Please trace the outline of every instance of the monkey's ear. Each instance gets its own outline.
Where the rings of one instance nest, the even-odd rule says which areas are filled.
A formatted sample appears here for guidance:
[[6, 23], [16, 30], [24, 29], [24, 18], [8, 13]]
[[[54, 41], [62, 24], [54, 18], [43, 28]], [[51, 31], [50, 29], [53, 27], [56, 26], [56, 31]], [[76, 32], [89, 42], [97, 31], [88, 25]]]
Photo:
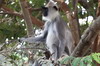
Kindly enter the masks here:
[[58, 10], [57, 6], [53, 6], [54, 9], [57, 10]]

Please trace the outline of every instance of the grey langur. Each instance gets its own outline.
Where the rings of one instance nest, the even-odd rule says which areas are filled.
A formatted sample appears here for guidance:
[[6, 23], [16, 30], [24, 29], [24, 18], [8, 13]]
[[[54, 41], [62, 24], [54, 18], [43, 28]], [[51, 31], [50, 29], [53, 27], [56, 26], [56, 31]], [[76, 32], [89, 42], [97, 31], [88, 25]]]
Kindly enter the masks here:
[[47, 44], [48, 49], [52, 55], [52, 57], [51, 55], [52, 60], [56, 60], [62, 56], [63, 54], [64, 52], [65, 54], [65, 48], [67, 48], [66, 54], [69, 55], [71, 54], [73, 47], [73, 39], [72, 34], [70, 30], [67, 25], [67, 24], [62, 18], [60, 15], [59, 10], [56, 4], [55, 3], [50, 1], [46, 6], [42, 7], [43, 14], [42, 19], [46, 21], [44, 25], [44, 29], [42, 34], [41, 35], [36, 37], [22, 38], [19, 40], [24, 41], [29, 43], [44, 42], [45, 42], [46, 46]]

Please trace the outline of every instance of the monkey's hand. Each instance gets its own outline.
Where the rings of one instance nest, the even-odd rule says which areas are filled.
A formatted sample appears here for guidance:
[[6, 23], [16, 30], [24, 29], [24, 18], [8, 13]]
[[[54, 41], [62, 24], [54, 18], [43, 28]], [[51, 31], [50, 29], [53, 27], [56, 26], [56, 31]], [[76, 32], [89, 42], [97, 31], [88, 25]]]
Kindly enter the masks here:
[[17, 41], [21, 42], [25, 41], [26, 43], [26, 38], [21, 38]]
[[19, 42], [23, 42], [22, 41], [30, 43], [37, 43], [44, 42], [46, 40], [42, 38], [44, 37], [38, 36], [40, 37], [34, 37], [22, 38], [19, 39]]
[[33, 43], [37, 43], [38, 42], [37, 38], [31, 37], [27, 37], [29, 38], [21, 38], [20, 37], [19, 42], [24, 42]]

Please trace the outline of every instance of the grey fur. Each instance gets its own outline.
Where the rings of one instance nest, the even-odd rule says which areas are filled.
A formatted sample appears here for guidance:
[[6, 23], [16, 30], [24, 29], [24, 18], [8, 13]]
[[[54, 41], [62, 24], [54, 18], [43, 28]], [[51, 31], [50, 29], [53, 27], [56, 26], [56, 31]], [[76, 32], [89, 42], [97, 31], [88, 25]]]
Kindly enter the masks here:
[[50, 20], [46, 20], [45, 24], [44, 25], [44, 29], [42, 35], [37, 37], [22, 38], [19, 40], [24, 41], [25, 41], [29, 43], [41, 42], [45, 42], [47, 46], [49, 49], [48, 49], [52, 55], [51, 59], [52, 58], [54, 60], [56, 60], [62, 56], [65, 51], [64, 51], [66, 46], [67, 50], [67, 55], [70, 55], [72, 51], [73, 47], [73, 38], [70, 30], [67, 25], [67, 24], [62, 18], [59, 13], [59, 11], [54, 10], [50, 10], [51, 9], [51, 5], [50, 7], [49, 11], [52, 15], [53, 16], [50, 15], [49, 17], [49, 14], [44, 18], [48, 17], [46, 18]]

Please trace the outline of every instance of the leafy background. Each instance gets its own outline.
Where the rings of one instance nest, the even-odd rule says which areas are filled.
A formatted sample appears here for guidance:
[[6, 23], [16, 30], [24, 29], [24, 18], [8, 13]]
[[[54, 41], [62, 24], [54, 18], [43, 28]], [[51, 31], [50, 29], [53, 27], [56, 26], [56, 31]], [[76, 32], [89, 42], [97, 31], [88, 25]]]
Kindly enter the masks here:
[[[4, 13], [2, 12], [6, 12], [0, 7], [0, 65], [3, 66], [21, 66], [25, 65], [24, 66], [28, 64], [29, 65], [33, 65], [27, 62], [30, 62], [30, 58], [32, 58], [32, 62], [37, 59], [44, 56], [44, 54], [43, 54], [45, 46], [42, 43], [42, 47], [41, 45], [35, 46], [37, 45], [28, 45], [28, 43], [22, 42], [23, 43], [18, 42], [18, 39], [22, 37], [25, 37], [27, 35], [27, 31], [26, 26], [24, 19], [17, 16], [10, 14]], [[93, 0], [88, 0], [89, 4], [91, 4], [93, 5], [88, 8], [87, 9], [83, 7], [83, 6], [78, 3], [77, 5], [78, 9], [78, 18], [83, 20], [84, 18], [84, 21], [79, 21], [80, 24], [81, 34], [82, 35], [85, 29], [91, 24], [92, 20], [90, 22], [90, 19], [95, 19], [96, 17], [96, 11], [98, 3], [97, 1]], [[74, 57], [70, 57], [65, 60], [66, 61], [62, 60], [61, 62], [62, 64], [66, 63], [67, 59], [69, 62], [69, 60], [73, 60], [72, 63], [73, 66], [86, 66], [86, 64], [92, 66], [93, 64], [93, 66], [96, 64], [92, 61], [94, 60], [100, 64], [100, 60], [96, 57], [99, 57], [100, 59], [100, 54], [91, 54], [91, 55], [83, 57], [76, 58]], [[4, 4], [3, 2], [2, 7], [5, 6], [3, 7], [9, 8], [14, 11], [20, 14], [22, 13], [22, 12], [21, 8], [19, 4], [19, 0], [4, 0]], [[45, 0], [27, 0], [28, 4], [31, 8], [39, 8], [47, 3], [46, 2]], [[33, 11], [32, 10], [31, 15], [42, 21], [41, 16], [41, 11]], [[68, 5], [72, 12], [74, 9], [72, 4], [73, 0], [68, 0], [69, 3], [68, 4]], [[68, 20], [64, 12], [62, 11], [60, 11], [61, 14], [64, 20], [68, 22]], [[37, 29], [40, 27], [37, 27], [37, 26], [33, 24], [33, 28]], [[88, 18], [86, 17], [89, 17], [90, 15], [91, 17], [92, 18]], [[28, 51], [32, 51], [34, 53], [32, 53]], [[68, 1], [66, 0], [64, 0], [66, 1]], [[85, 63], [86, 62], [88, 63]]]

